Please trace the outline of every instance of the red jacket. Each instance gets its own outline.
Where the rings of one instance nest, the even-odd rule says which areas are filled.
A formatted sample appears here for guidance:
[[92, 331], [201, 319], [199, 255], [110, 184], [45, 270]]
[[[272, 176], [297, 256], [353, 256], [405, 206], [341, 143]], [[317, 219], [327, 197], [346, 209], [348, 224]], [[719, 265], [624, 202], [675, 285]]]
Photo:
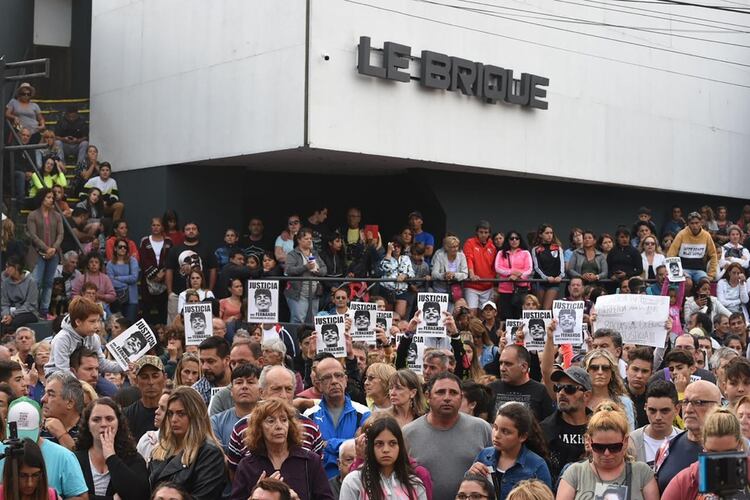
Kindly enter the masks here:
[[[708, 498], [716, 498], [716, 495], [704, 495], [698, 493], [698, 462], [696, 461], [687, 468], [679, 472], [675, 477], [671, 479], [661, 496], [661, 500], [690, 500]], [[750, 473], [750, 463], [747, 471]]]
[[[463, 247], [463, 251], [467, 261], [468, 269], [479, 277], [491, 279], [495, 278], [494, 262], [497, 251], [490, 237], [483, 246], [477, 237], [473, 237], [466, 240]], [[484, 291], [492, 288], [493, 283], [475, 282], [468, 279], [463, 282], [464, 288], [470, 288], [475, 290]]]

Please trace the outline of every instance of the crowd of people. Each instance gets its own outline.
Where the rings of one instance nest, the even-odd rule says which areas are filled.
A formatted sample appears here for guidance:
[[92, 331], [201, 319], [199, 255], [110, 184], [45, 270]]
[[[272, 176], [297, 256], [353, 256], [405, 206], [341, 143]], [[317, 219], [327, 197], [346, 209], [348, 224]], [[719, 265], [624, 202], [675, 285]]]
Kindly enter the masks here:
[[[79, 156], [80, 166], [72, 183], [83, 199], [70, 210], [57, 159], [39, 158], [44, 176], [34, 194], [39, 205], [27, 218], [28, 242], [19, 242], [3, 227], [2, 339], [0, 349], [0, 428], [6, 440], [14, 422], [20, 439], [14, 454], [17, 472], [4, 460], [0, 498], [15, 490], [25, 499], [346, 499], [666, 499], [696, 498], [699, 490], [698, 453], [747, 451], [750, 437], [750, 355], [748, 348], [748, 285], [750, 205], [731, 223], [725, 207], [704, 207], [685, 216], [677, 206], [659, 230], [644, 206], [632, 226], [619, 226], [611, 236], [573, 227], [564, 244], [547, 223], [528, 235], [516, 230], [495, 233], [488, 222], [479, 220], [466, 242], [449, 233], [439, 247], [419, 211], [409, 213], [401, 233], [384, 239], [376, 226], [363, 225], [362, 211], [351, 207], [341, 228], [328, 227], [328, 207], [316, 207], [305, 217], [292, 213], [280, 233], [266, 231], [262, 218], [252, 216], [245, 232], [229, 227], [220, 246], [204, 241], [195, 220], [180, 224], [174, 210], [151, 220], [150, 233], [136, 242], [131, 237], [109, 163], [98, 163], [96, 147], [59, 144], [40, 127], [35, 132], [55, 150]], [[657, 348], [625, 343], [619, 331], [596, 327], [598, 297], [609, 294], [668, 295], [670, 307], [664, 318], [665, 345]], [[354, 299], [394, 312], [392, 328], [376, 327], [376, 345], [352, 341], [353, 315], [346, 320], [345, 357], [319, 352], [313, 317], [348, 313]], [[555, 320], [539, 332], [505, 328], [525, 310], [550, 310], [554, 300], [583, 301], [587, 334], [581, 346], [554, 344]], [[451, 304], [444, 320], [447, 347], [425, 349], [418, 364], [411, 348], [423, 313], [415, 301], [418, 292], [447, 293]], [[248, 279], [278, 280], [286, 300], [278, 305], [283, 323], [248, 323]], [[157, 336], [157, 345], [125, 368], [103, 347], [143, 317]], [[212, 304], [212, 335], [197, 345], [187, 345], [182, 311], [190, 303]], [[28, 88], [21, 86], [12, 112], [28, 113]], [[526, 333], [544, 338], [540, 352], [523, 347]], [[53, 321], [53, 336], [37, 339], [35, 324]], [[685, 281], [675, 281], [668, 257], [678, 257]], [[85, 247], [82, 253], [63, 227], [65, 216]]]

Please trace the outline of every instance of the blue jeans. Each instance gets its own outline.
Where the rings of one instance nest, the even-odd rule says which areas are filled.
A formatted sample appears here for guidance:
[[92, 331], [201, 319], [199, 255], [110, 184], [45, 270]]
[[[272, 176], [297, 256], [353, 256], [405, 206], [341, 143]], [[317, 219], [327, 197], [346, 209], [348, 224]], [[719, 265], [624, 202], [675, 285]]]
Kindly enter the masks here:
[[38, 286], [39, 290], [39, 308], [41, 319], [46, 319], [45, 317], [49, 311], [49, 306], [51, 299], [53, 282], [56, 269], [60, 259], [57, 253], [50, 259], [45, 259], [39, 256], [32, 275]]
[[290, 323], [296, 323], [300, 324], [305, 323], [312, 323], [312, 317], [317, 314], [319, 305], [319, 297], [293, 299], [286, 297], [287, 302], [290, 310]]
[[708, 276], [706, 272], [702, 270], [695, 270], [683, 269], [683, 274], [688, 277], [697, 285], [698, 281], [703, 278], [707, 278]]

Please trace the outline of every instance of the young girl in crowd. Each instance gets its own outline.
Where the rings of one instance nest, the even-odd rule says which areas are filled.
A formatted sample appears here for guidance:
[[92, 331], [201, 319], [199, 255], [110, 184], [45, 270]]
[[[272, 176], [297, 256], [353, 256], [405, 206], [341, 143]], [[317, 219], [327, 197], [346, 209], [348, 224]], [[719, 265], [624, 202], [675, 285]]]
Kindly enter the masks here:
[[498, 500], [504, 500], [512, 488], [520, 481], [535, 478], [542, 480], [548, 487], [552, 488], [550, 472], [546, 463], [547, 449], [542, 432], [532, 413], [522, 403], [510, 402], [503, 405], [498, 411], [492, 430], [492, 446], [481, 451], [469, 472], [490, 478], [498, 494]]
[[380, 500], [391, 499], [408, 500], [426, 500], [427, 496], [422, 482], [416, 475], [409, 461], [406, 447], [400, 426], [396, 420], [390, 417], [381, 417], [371, 424], [366, 433], [366, 449], [364, 462], [359, 470], [352, 471], [345, 477], [341, 487], [340, 500]]

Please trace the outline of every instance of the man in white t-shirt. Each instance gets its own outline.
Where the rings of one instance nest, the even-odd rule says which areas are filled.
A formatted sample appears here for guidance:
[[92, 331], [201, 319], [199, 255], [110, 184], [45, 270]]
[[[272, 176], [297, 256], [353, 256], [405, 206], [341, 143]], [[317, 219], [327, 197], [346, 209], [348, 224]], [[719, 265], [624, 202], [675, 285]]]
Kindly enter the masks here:
[[101, 162], [99, 169], [99, 175], [89, 179], [84, 186], [86, 193], [92, 188], [97, 188], [101, 191], [104, 204], [104, 214], [108, 216], [112, 216], [113, 220], [117, 221], [122, 219], [125, 206], [123, 202], [119, 200], [119, 193], [117, 183], [115, 179], [111, 177], [112, 168], [109, 162]]
[[680, 430], [673, 426], [674, 419], [678, 413], [678, 393], [673, 383], [657, 379], [649, 384], [646, 394], [646, 412], [649, 424], [635, 430], [630, 436], [630, 443], [631, 451], [636, 457], [636, 461], [643, 461], [652, 467], [657, 452], [663, 443], [678, 434]]

